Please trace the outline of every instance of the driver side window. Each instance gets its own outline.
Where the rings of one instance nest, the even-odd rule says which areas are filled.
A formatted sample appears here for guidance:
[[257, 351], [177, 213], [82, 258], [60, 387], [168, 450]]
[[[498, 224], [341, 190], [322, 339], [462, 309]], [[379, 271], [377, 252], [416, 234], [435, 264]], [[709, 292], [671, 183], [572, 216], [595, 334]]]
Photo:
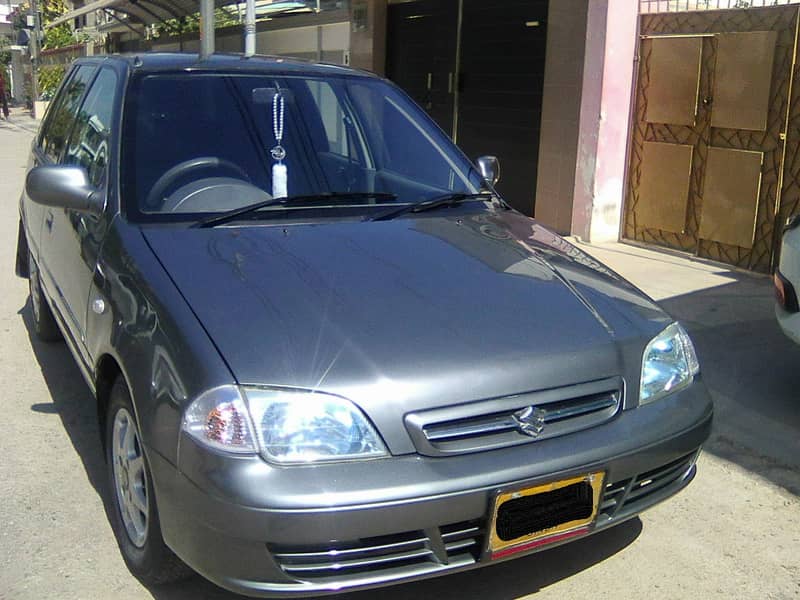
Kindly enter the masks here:
[[72, 130], [63, 163], [81, 166], [86, 170], [92, 185], [98, 186], [104, 181], [109, 155], [109, 145], [111, 141], [111, 127], [117, 78], [116, 72], [109, 68], [105, 68], [100, 71], [88, 93], [78, 113], [75, 125]]

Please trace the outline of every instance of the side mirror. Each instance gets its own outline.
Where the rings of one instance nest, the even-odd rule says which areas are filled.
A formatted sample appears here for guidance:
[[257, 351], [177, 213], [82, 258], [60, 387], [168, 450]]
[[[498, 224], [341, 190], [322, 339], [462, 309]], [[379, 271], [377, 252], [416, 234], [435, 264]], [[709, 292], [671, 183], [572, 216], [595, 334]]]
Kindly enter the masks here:
[[101, 194], [89, 182], [87, 172], [83, 168], [69, 165], [37, 166], [29, 172], [26, 179], [26, 194], [35, 202], [43, 205], [97, 214], [102, 212], [105, 204]]
[[493, 186], [500, 180], [500, 167], [498, 158], [495, 156], [482, 156], [476, 159], [477, 167], [483, 178]]

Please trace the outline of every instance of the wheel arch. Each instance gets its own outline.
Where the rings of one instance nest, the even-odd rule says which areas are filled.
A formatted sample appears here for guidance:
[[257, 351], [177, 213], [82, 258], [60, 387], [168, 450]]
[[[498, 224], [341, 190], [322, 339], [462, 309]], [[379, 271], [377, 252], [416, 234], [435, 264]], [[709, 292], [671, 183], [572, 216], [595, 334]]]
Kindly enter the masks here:
[[28, 254], [29, 250], [27, 237], [21, 216], [19, 220], [18, 235], [15, 268], [15, 274], [20, 277], [27, 279], [30, 275], [28, 261]]
[[107, 412], [110, 400], [110, 396], [113, 385], [117, 378], [121, 376], [126, 379], [119, 363], [111, 354], [106, 353], [101, 356], [97, 362], [97, 366], [95, 370], [95, 391], [97, 406], [97, 413], [99, 432], [104, 451], [105, 449], [105, 433]]

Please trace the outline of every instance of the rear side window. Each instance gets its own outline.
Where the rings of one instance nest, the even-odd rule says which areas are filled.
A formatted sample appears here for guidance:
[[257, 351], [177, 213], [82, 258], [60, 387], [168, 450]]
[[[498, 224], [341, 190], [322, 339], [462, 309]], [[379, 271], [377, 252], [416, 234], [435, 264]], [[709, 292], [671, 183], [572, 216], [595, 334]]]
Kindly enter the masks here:
[[67, 142], [67, 137], [71, 131], [80, 102], [89, 83], [96, 70], [96, 66], [82, 65], [77, 70], [75, 74], [67, 83], [60, 93], [53, 111], [48, 116], [41, 142], [41, 146], [46, 156], [53, 162], [59, 162]]
[[112, 69], [104, 68], [100, 72], [91, 87], [77, 115], [76, 121], [71, 133], [64, 163], [82, 166], [86, 170], [93, 185], [98, 187], [102, 181], [107, 166], [111, 129], [112, 115], [117, 84], [117, 75]]

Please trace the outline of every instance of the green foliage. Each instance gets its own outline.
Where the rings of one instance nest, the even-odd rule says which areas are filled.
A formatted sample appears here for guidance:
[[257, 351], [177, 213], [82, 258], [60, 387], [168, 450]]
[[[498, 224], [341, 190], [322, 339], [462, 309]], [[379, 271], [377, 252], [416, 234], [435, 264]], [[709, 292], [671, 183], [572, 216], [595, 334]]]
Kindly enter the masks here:
[[[199, 31], [200, 27], [200, 13], [196, 13], [181, 19], [169, 19], [162, 23], [155, 24], [154, 29], [154, 37], [166, 36]], [[219, 28], [239, 24], [241, 20], [236, 10], [225, 7], [215, 9], [215, 28]]]
[[43, 0], [40, 4], [40, 9], [42, 14], [43, 26], [49, 23], [53, 20], [67, 13], [69, 9], [66, 0]]
[[51, 100], [65, 74], [65, 65], [44, 65], [38, 68], [38, 80], [40, 92], [40, 96], [42, 100]]
[[[82, 41], [77, 38], [67, 22], [52, 28], [45, 27], [52, 21], [68, 12], [68, 7], [65, 0], [45, 0], [40, 3], [40, 8], [42, 19], [43, 38], [41, 49], [50, 49], [73, 45]], [[27, 19], [29, 14], [30, 6], [27, 0], [18, 5], [9, 17], [15, 30], [27, 28]]]
[[9, 41], [3, 37], [0, 36], [0, 70], [4, 66], [10, 64], [12, 57], [11, 52], [9, 47], [10, 45]]
[[46, 49], [59, 48], [76, 44], [77, 41], [70, 27], [67, 23], [63, 23], [63, 24], [44, 30], [44, 38], [42, 46], [42, 49]]

